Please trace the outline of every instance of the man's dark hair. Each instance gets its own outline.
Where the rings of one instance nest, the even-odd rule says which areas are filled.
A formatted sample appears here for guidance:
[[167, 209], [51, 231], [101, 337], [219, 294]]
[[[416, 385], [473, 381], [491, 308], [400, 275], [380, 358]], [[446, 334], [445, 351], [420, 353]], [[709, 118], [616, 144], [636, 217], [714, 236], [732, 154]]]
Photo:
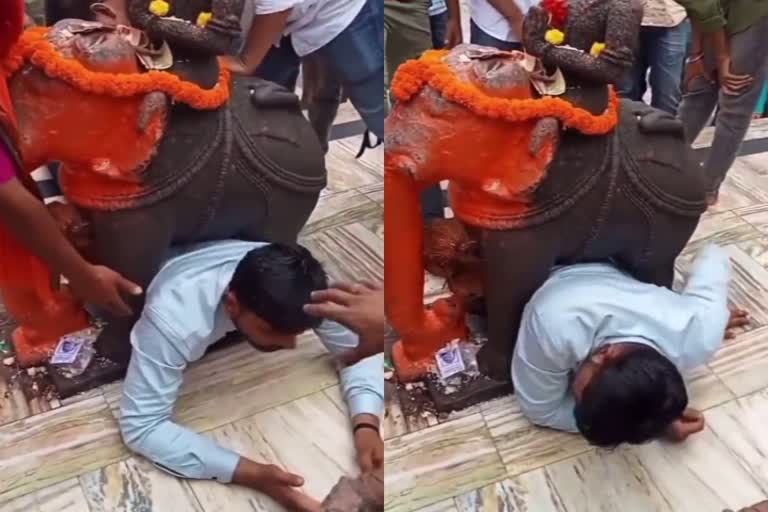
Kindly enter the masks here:
[[327, 288], [328, 282], [326, 274], [322, 266], [305, 247], [297, 246], [290, 246], [278, 244], [270, 244], [250, 251], [238, 264], [229, 287], [243, 308], [255, 314], [277, 331], [284, 333], [298, 333], [308, 329], [318, 327], [322, 321], [320, 318], [306, 314], [303, 310], [303, 306], [310, 302], [311, 292]]
[[603, 447], [615, 447], [623, 443], [641, 444], [662, 436], [673, 422], [681, 416], [688, 403], [688, 396], [682, 376], [672, 362], [651, 347], [639, 347], [602, 369], [587, 386], [574, 411], [578, 429], [592, 445]]

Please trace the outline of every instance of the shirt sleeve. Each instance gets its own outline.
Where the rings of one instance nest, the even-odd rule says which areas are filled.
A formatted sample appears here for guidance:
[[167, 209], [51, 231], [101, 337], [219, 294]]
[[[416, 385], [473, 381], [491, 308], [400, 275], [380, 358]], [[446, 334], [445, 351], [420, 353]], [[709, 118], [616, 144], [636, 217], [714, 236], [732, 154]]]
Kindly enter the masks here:
[[[340, 370], [340, 377], [342, 393], [349, 409], [351, 417], [361, 414], [370, 414], [381, 417], [383, 413], [384, 398], [383, 381], [383, 354], [378, 354], [362, 360], [354, 365], [346, 367]], [[344, 326], [332, 321], [325, 321], [314, 331], [331, 354], [337, 355], [352, 349], [358, 345], [358, 336]]]
[[685, 8], [689, 17], [699, 25], [703, 33], [710, 33], [718, 31], [726, 26], [726, 21], [721, 8], [720, 0], [676, 0], [676, 2]]
[[162, 319], [153, 316], [151, 308], [147, 308], [131, 333], [133, 352], [124, 385], [120, 408], [120, 428], [125, 443], [132, 450], [144, 456], [160, 468], [177, 476], [195, 479], [211, 479], [226, 483], [231, 481], [240, 458], [238, 454], [220, 447], [208, 438], [180, 426], [172, 421], [172, 412], [182, 382], [186, 361], [164, 333]]
[[525, 416], [534, 424], [559, 430], [574, 432], [578, 432], [574, 414], [575, 401], [570, 389], [571, 370], [573, 366], [568, 355], [558, 348], [557, 340], [550, 336], [534, 310], [527, 310], [524, 314], [525, 317], [514, 353], [512, 365], [512, 375], [516, 397]]
[[262, 15], [285, 11], [293, 8], [300, 3], [301, 0], [250, 0], [253, 2], [254, 10], [253, 9], [254, 15]]
[[730, 263], [728, 255], [724, 249], [714, 244], [703, 249], [694, 262], [686, 285], [681, 294], [684, 303], [691, 311], [691, 320], [684, 334], [683, 356], [680, 362], [681, 368], [691, 368], [708, 362], [722, 343], [730, 314], [727, 303], [728, 291], [730, 279]]

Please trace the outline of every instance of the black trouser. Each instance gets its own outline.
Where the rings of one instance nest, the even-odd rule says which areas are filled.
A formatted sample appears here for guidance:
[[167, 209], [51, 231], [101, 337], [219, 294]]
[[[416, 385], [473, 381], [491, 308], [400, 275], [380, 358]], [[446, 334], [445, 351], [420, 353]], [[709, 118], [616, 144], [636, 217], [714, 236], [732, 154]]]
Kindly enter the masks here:
[[92, 0], [45, 0], [45, 10], [46, 24], [50, 26], [64, 19], [71, 18], [89, 20], [93, 18], [89, 7], [96, 1]]

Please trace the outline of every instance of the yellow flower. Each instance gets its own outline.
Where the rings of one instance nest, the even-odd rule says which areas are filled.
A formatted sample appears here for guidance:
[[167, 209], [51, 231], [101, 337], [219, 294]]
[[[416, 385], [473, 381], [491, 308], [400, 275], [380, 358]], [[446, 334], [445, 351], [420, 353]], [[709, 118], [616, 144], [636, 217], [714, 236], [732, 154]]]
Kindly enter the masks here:
[[592, 46], [590, 52], [591, 56], [598, 57], [602, 52], [605, 48], [605, 43], [599, 42], [595, 42]]
[[551, 44], [556, 46], [563, 44], [565, 37], [564, 33], [562, 31], [555, 29], [551, 29], [546, 32], [545, 36], [545, 40]]
[[196, 22], [198, 26], [203, 27], [204, 27], [209, 23], [212, 18], [212, 13], [210, 12], [201, 12], [198, 17]]
[[170, 4], [164, 0], [153, 0], [149, 5], [149, 11], [153, 14], [160, 17], [167, 16], [170, 10]]

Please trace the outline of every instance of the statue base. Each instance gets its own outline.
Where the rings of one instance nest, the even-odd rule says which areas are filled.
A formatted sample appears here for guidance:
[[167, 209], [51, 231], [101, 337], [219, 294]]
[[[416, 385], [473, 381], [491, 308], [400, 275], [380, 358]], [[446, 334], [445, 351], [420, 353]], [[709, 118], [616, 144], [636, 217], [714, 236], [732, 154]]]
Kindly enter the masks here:
[[[57, 396], [61, 399], [65, 399], [77, 394], [123, 379], [127, 373], [128, 363], [115, 362], [97, 354], [84, 372], [80, 376], [70, 377], [65, 375], [54, 365], [46, 364], [52, 382], [55, 388]], [[244, 336], [237, 332], [233, 332], [228, 334], [209, 348], [207, 352], [212, 352], [241, 343], [245, 340]]]
[[514, 393], [512, 383], [508, 381], [498, 381], [482, 375], [465, 380], [457, 386], [444, 386], [434, 374], [427, 379], [428, 390], [434, 403], [436, 411], [440, 413], [447, 413], [469, 407], [490, 400]]
[[433, 371], [435, 364], [434, 358], [430, 357], [417, 360], [409, 359], [405, 353], [402, 341], [397, 341], [392, 348], [392, 361], [399, 381], [404, 383], [422, 380], [428, 376]]

